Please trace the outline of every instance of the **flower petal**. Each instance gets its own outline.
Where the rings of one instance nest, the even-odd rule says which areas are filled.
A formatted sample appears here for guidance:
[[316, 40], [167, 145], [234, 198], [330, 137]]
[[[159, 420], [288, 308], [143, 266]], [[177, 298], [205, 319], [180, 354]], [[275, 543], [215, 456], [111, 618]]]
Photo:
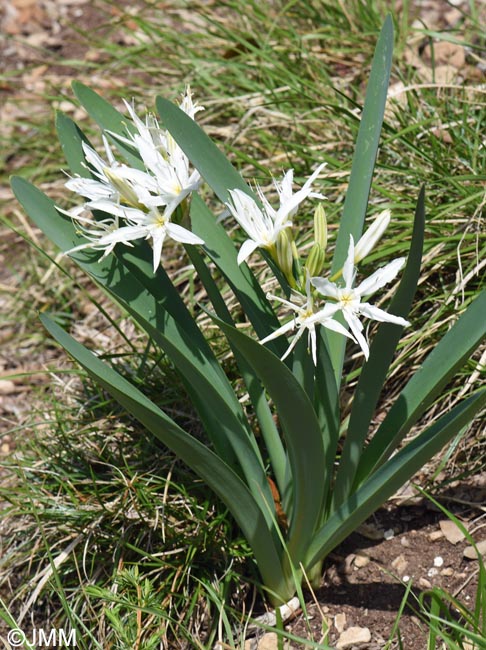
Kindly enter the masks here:
[[397, 258], [383, 267], [374, 272], [374, 273], [363, 281], [359, 286], [355, 288], [355, 292], [361, 297], [370, 295], [387, 284], [395, 278], [405, 263], [405, 258]]
[[239, 250], [237, 258], [237, 264], [239, 265], [243, 262], [258, 248], [259, 244], [255, 241], [251, 239], [247, 239], [242, 245]]
[[325, 278], [313, 277], [311, 280], [312, 285], [316, 288], [319, 293], [324, 296], [333, 298], [337, 300], [339, 299], [339, 290], [336, 284]]
[[202, 245], [205, 241], [187, 229], [175, 223], [167, 222], [165, 228], [168, 235], [173, 239], [179, 242], [189, 244], [198, 245], [196, 244]]
[[355, 277], [355, 268], [354, 259], [355, 255], [354, 250], [354, 240], [351, 234], [350, 237], [350, 241], [348, 249], [348, 253], [347, 257], [343, 266], [342, 275], [347, 289], [351, 289], [353, 285]]
[[409, 326], [410, 322], [401, 317], [393, 315], [379, 308], [368, 303], [361, 303], [359, 309], [361, 314], [366, 317], [380, 322], [386, 322], [393, 323], [399, 325], [405, 326]]
[[363, 326], [357, 317], [353, 314], [343, 309], [343, 315], [349, 326], [358, 344], [361, 348], [363, 352], [366, 359], [367, 360], [369, 356], [369, 347], [367, 342], [365, 338], [361, 332], [363, 328]]

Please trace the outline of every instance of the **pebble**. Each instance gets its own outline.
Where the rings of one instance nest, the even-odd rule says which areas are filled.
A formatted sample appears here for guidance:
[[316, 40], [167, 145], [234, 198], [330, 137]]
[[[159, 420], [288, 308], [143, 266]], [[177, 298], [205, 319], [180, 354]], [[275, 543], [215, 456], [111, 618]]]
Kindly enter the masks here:
[[354, 564], [358, 569], [367, 566], [370, 562], [370, 557], [364, 554], [357, 554], [355, 558], [354, 559]]
[[10, 380], [0, 380], [0, 394], [5, 395], [11, 394], [15, 392], [16, 390], [16, 386], [14, 382]]
[[454, 522], [448, 519], [439, 522], [440, 529], [443, 534], [446, 538], [451, 544], [455, 545], [460, 542], [465, 538], [464, 534]]
[[439, 567], [443, 566], [444, 562], [443, 558], [440, 556], [436, 556], [433, 561], [434, 567]]
[[468, 559], [477, 560], [478, 556], [477, 550], [481, 556], [486, 556], [486, 539], [476, 543], [476, 548], [472, 546], [465, 547], [463, 555]]
[[339, 633], [343, 632], [346, 626], [346, 614], [344, 613], [340, 613], [335, 615], [334, 620], [334, 626]]
[[444, 536], [443, 532], [440, 530], [436, 530], [438, 531], [432, 531], [428, 536], [429, 540], [432, 541], [436, 541]]
[[391, 566], [396, 570], [398, 574], [403, 575], [405, 572], [408, 566], [408, 562], [403, 554], [401, 554], [394, 558], [395, 559], [391, 562]]
[[341, 634], [336, 644], [336, 647], [338, 650], [351, 647], [355, 645], [365, 643], [369, 643], [371, 639], [371, 633], [368, 628], [354, 627], [350, 627]]

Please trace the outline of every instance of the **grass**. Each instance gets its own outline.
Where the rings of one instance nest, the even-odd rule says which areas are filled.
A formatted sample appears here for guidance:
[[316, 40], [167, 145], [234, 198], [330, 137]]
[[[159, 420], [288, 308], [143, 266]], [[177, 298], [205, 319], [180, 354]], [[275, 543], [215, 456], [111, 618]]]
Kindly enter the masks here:
[[[3, 214], [35, 246], [29, 248], [6, 226], [1, 250], [6, 278], [2, 280], [6, 332], [21, 343], [7, 369], [8, 374], [51, 370], [50, 388], [30, 380], [28, 397], [33, 409], [9, 418], [4, 431], [18, 440], [16, 455], [3, 461], [3, 530], [8, 531], [0, 564], [2, 588], [8, 595], [8, 610], [22, 622], [31, 613], [50, 625], [66, 623], [78, 629], [79, 647], [150, 648], [211, 648], [218, 639], [236, 647], [256, 595], [256, 578], [246, 546], [222, 508], [184, 467], [144, 435], [104, 394], [84, 380], [46, 340], [37, 325], [37, 311], [49, 309], [83, 341], [102, 348], [107, 342], [114, 361], [134, 382], [144, 382], [151, 395], [194, 428], [172, 369], [160, 364], [153, 351], [99, 293], [63, 260], [59, 269], [48, 243], [28, 225], [13, 202], [7, 199]], [[67, 199], [59, 169], [63, 164], [53, 127], [52, 108], [73, 100], [65, 79], [78, 78], [89, 83], [118, 106], [127, 95], [152, 108], [156, 94], [177, 98], [188, 81], [206, 109], [200, 120], [245, 176], [267, 186], [271, 177], [293, 165], [299, 180], [319, 162], [327, 161], [326, 209], [331, 231], [339, 218], [358, 126], [357, 109], [361, 103], [375, 41], [384, 14], [394, 3], [369, 0], [365, 2], [245, 3], [245, 13], [235, 0], [190, 5], [173, 1], [163, 13], [150, 2], [135, 2], [129, 14], [107, 1], [95, 2], [101, 18], [96, 29], [75, 28], [82, 47], [103, 56], [67, 60], [51, 52], [35, 51], [26, 70], [9, 69], [0, 79], [11, 91], [12, 118], [3, 132], [3, 174], [21, 173], [61, 203]], [[397, 33], [392, 83], [403, 82], [405, 89], [388, 111], [370, 202], [370, 215], [390, 206], [394, 220], [378, 254], [369, 258], [370, 265], [407, 253], [414, 205], [421, 183], [427, 182], [426, 248], [421, 284], [411, 317], [414, 326], [403, 339], [383, 402], [384, 407], [465, 305], [484, 285], [484, 121], [485, 90], [475, 83], [457, 84], [424, 83], [421, 73], [403, 59], [411, 44], [432, 39], [432, 31], [411, 29], [414, 8], [406, 1], [401, 14], [393, 16]], [[479, 420], [468, 435], [460, 438], [448, 452], [454, 477], [484, 470], [486, 461]], [[455, 40], [470, 45], [468, 72], [486, 55], [478, 6], [473, 2], [456, 29], [438, 34], [438, 40]], [[481, 350], [450, 386], [447, 397], [449, 406], [459, 399], [470, 376], [484, 377], [484, 354]], [[197, 284], [190, 268], [181, 268], [176, 251], [171, 265], [181, 291], [197, 300]], [[51, 68], [30, 98], [21, 86], [45, 59]], [[357, 375], [352, 357], [347, 366], [351, 386]], [[443, 635], [445, 622], [435, 621]]]

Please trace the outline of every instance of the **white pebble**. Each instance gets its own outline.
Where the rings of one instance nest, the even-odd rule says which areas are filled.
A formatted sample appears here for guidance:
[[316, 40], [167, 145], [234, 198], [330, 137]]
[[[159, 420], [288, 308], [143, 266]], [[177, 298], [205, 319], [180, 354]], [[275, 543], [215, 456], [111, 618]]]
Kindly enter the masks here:
[[435, 567], [439, 567], [443, 566], [444, 562], [443, 558], [440, 556], [438, 556], [434, 558], [434, 562], [433, 563]]

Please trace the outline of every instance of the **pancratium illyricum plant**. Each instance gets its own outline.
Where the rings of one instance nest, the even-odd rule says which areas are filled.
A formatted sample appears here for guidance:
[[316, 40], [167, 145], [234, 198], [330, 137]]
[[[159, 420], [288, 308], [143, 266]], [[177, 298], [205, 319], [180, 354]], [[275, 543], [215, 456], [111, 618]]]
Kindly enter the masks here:
[[[71, 171], [67, 187], [79, 196], [76, 207], [66, 213], [24, 179], [14, 177], [12, 185], [17, 197], [36, 224], [120, 304], [167, 356], [178, 371], [206, 433], [206, 440], [194, 437], [112, 367], [76, 341], [44, 313], [42, 321], [49, 332], [81, 366], [153, 434], [196, 472], [226, 505], [249, 542], [268, 596], [276, 603], [291, 598], [304, 571], [312, 581], [319, 581], [322, 559], [474, 418], [486, 399], [485, 389], [476, 391], [404, 442], [406, 436], [485, 335], [486, 296], [482, 293], [468, 307], [411, 378], [376, 429], [370, 424], [403, 328], [414, 327], [409, 314], [420, 271], [424, 226], [424, 193], [420, 192], [408, 256], [391, 260], [365, 275], [360, 264], [376, 248], [392, 216], [383, 210], [368, 229], [364, 229], [367, 202], [382, 123], [392, 54], [392, 22], [388, 17], [377, 44], [344, 207], [336, 238], [328, 242], [322, 164], [299, 185], [290, 169], [275, 185], [277, 201], [258, 187], [255, 194], [197, 123], [198, 107], [187, 92], [179, 107], [160, 97], [156, 101], [159, 117], [140, 118], [129, 103], [122, 114], [82, 84], [73, 85], [78, 100], [101, 125], [104, 151], [99, 155], [78, 127], [66, 115], [59, 114], [56, 127]], [[212, 348], [201, 321], [195, 320], [165, 271], [163, 245], [169, 237], [185, 250], [207, 293], [205, 309], [228, 340], [245, 386], [246, 403], [242, 405], [241, 380], [234, 386]], [[349, 416], [342, 421], [339, 399], [346, 353], [359, 351], [363, 363]], [[244, 233], [242, 246], [235, 246], [224, 221], [217, 218], [197, 193], [203, 178]], [[263, 258], [276, 279], [273, 292], [267, 296], [251, 267], [254, 258]], [[303, 254], [295, 212], [313, 214], [313, 243]], [[230, 289], [247, 321], [247, 329], [236, 328], [222, 292]], [[376, 306], [378, 291], [399, 281], [391, 304]], [[368, 337], [364, 324], [378, 322], [378, 330]], [[218, 283], [211, 272], [217, 267]]]

